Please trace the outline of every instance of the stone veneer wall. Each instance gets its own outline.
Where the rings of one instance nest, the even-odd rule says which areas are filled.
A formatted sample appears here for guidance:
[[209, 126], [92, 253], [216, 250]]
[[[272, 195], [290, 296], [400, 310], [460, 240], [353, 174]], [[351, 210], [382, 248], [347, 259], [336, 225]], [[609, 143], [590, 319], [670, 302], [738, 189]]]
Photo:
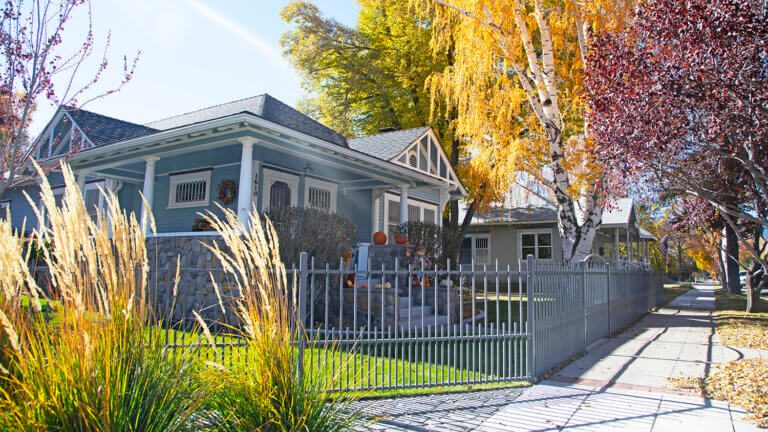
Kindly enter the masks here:
[[[150, 269], [149, 280], [150, 296], [159, 319], [176, 323], [182, 322], [193, 323], [193, 311], [198, 312], [208, 323], [220, 323], [235, 324], [234, 315], [228, 305], [237, 294], [229, 291], [229, 282], [218, 260], [206, 246], [221, 241], [219, 235], [187, 235], [147, 238], [147, 247]], [[356, 309], [358, 327], [378, 328], [394, 326], [395, 308], [400, 306], [400, 297], [409, 295], [406, 280], [408, 259], [404, 246], [387, 245], [370, 247], [371, 267], [375, 274], [382, 264], [391, 272], [396, 257], [404, 272], [396, 285], [393, 276], [385, 277], [391, 288], [382, 288], [380, 276], [377, 281], [372, 278], [370, 289], [365, 281], [357, 280], [354, 288], [345, 285], [340, 291], [338, 277], [329, 277], [328, 298], [328, 325], [335, 327], [352, 328]], [[412, 305], [419, 306], [423, 295], [425, 305], [429, 306], [440, 315], [447, 315], [449, 306], [446, 287], [438, 288], [436, 303], [434, 288], [428, 288], [412, 287]], [[315, 323], [320, 323], [324, 320], [325, 276], [316, 276], [314, 313]], [[453, 287], [450, 306], [453, 325], [458, 317], [459, 291]], [[211, 274], [220, 288], [226, 312], [222, 311], [211, 282]], [[179, 281], [174, 303], [173, 291], [176, 272], [177, 257], [180, 257]], [[371, 311], [371, 323], [367, 323], [369, 304]], [[340, 308], [343, 314], [340, 324], [339, 316]], [[307, 313], [311, 310], [308, 304]]]
[[[222, 247], [222, 241], [218, 235], [191, 235], [187, 236], [154, 237], [147, 239], [147, 252], [150, 263], [149, 285], [151, 298], [158, 318], [175, 323], [182, 322], [190, 322], [193, 318], [192, 312], [196, 311], [208, 322], [223, 323], [233, 323], [234, 315], [228, 306], [233, 297], [229, 289], [229, 284], [218, 260], [205, 246], [218, 242]], [[212, 275], [220, 289], [227, 313], [223, 313], [220, 306], [211, 281]], [[180, 259], [179, 281], [176, 290], [175, 303], [173, 294], [178, 256]]]

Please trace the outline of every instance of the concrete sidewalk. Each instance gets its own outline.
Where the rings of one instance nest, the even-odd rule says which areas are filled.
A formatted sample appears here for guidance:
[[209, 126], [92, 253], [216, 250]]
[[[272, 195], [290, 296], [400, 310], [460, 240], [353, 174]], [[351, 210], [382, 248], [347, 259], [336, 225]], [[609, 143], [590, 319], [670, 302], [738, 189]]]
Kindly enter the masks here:
[[620, 335], [595, 344], [587, 355], [569, 365], [550, 378], [524, 391], [520, 397], [487, 419], [477, 430], [495, 431], [604, 430], [661, 431], [749, 431], [758, 429], [742, 419], [747, 415], [738, 407], [722, 402], [708, 400], [676, 390], [670, 385], [669, 378], [689, 376], [706, 377], [717, 363], [748, 357], [764, 356], [768, 353], [755, 350], [739, 350], [721, 345], [715, 334], [711, 315], [714, 308], [714, 287], [698, 286], [677, 299], [666, 308], [646, 316], [637, 324]]

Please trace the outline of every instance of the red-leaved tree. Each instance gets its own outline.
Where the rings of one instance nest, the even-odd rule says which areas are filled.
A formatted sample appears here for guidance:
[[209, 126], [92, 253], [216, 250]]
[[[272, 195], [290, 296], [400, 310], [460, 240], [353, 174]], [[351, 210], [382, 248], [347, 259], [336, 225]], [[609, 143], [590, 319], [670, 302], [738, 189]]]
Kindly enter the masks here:
[[[768, 227], [768, 26], [766, 20], [768, 9], [762, 0], [646, 0], [639, 5], [633, 24], [621, 34], [596, 34], [588, 62], [586, 82], [590, 125], [595, 141], [595, 157], [602, 162], [615, 185], [644, 185], [707, 203], [738, 233], [742, 242], [754, 245], [737, 227], [752, 223], [760, 234]], [[766, 273], [768, 262], [759, 248], [750, 247], [750, 253]]]
[[[20, 176], [34, 151], [28, 135], [31, 117], [40, 99], [45, 98], [57, 105], [75, 106], [81, 98], [88, 98], [87, 102], [116, 92], [132, 78], [138, 56], [131, 61], [123, 57], [122, 81], [114, 88], [88, 96], [89, 90], [100, 80], [108, 65], [106, 50], [94, 70], [90, 71], [87, 80], [81, 76], [87, 60], [94, 51], [94, 37], [90, 20], [90, 0], [6, 0], [0, 11], [0, 197], [13, 185], [25, 179]], [[86, 34], [76, 50], [61, 53], [65, 26], [70, 20], [76, 10], [88, 11], [89, 27], [81, 30]], [[108, 36], [106, 46], [110, 47]]]

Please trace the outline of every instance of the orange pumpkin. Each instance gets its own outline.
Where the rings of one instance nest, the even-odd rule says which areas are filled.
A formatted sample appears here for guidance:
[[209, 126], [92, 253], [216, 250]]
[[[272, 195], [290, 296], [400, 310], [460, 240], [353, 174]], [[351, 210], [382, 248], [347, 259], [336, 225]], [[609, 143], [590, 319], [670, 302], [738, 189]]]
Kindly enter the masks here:
[[379, 245], [381, 245], [386, 244], [387, 240], [387, 236], [384, 232], [378, 231], [380, 232], [376, 232], [373, 236], [373, 240], [374, 244]]
[[395, 237], [395, 242], [398, 244], [407, 244], [408, 241], [406, 237], [402, 235], [398, 234]]

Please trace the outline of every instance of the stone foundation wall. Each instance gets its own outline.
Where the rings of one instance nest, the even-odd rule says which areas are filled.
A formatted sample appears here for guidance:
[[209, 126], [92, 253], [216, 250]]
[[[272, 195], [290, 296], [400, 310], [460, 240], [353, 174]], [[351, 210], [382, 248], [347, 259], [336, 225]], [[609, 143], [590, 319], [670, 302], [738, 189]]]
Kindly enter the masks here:
[[[222, 245], [220, 237], [213, 235], [183, 236], [147, 238], [147, 246], [151, 269], [149, 277], [150, 296], [158, 317], [173, 323], [194, 321], [193, 312], [198, 312], [207, 322], [235, 324], [235, 317], [229, 306], [237, 294], [230, 291], [230, 284], [218, 260], [206, 246], [218, 242]], [[404, 245], [372, 246], [368, 251], [373, 274], [370, 289], [365, 278], [358, 278], [352, 287], [345, 282], [340, 290], [338, 277], [330, 277], [328, 289], [328, 323], [330, 327], [354, 328], [356, 312], [358, 328], [386, 328], [395, 326], [395, 309], [400, 308], [397, 316], [401, 317], [407, 307], [408, 289], [407, 280], [407, 266], [410, 261]], [[412, 306], [419, 307], [422, 303], [438, 315], [446, 316], [450, 307], [453, 324], [457, 323], [459, 296], [458, 289], [452, 287], [450, 306], [448, 302], [448, 291], [444, 285], [437, 288], [437, 302], [434, 287], [413, 286], [410, 293]], [[325, 276], [317, 276], [314, 285], [314, 320], [317, 325], [325, 320]], [[388, 272], [393, 269], [395, 258], [401, 263], [402, 275], [396, 285], [393, 275], [386, 275], [383, 288], [381, 284], [380, 270], [383, 263]], [[212, 275], [220, 289], [225, 308], [223, 313], [211, 282]], [[175, 280], [177, 257], [180, 257], [179, 281], [176, 290], [175, 303], [173, 293]], [[368, 323], [368, 309], [372, 319]], [[311, 307], [307, 305], [308, 319]]]
[[[222, 240], [216, 235], [199, 236], [156, 237], [147, 239], [147, 251], [150, 262], [150, 272], [149, 277], [150, 295], [158, 318], [175, 323], [192, 321], [194, 311], [198, 312], [207, 322], [233, 323], [234, 315], [229, 307], [233, 298], [226, 275], [221, 268], [219, 261], [205, 245], [211, 245], [217, 242], [222, 246]], [[220, 289], [226, 312], [222, 311], [211, 280], [213, 276]], [[180, 257], [179, 281], [176, 290], [175, 303], [173, 294], [176, 274], [177, 257]]]

